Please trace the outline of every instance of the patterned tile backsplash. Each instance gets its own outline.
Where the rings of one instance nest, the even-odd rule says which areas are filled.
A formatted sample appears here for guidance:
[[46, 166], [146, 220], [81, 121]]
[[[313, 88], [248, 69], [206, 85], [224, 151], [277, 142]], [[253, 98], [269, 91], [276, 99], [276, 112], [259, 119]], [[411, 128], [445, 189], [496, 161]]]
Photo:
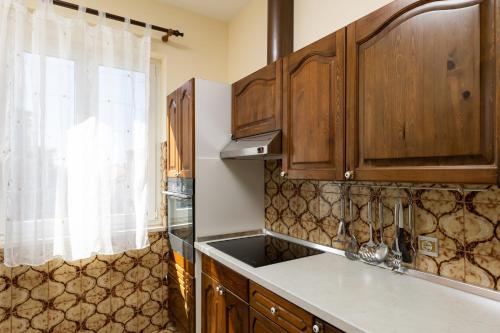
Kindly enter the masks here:
[[80, 332], [156, 332], [166, 327], [168, 323], [167, 303], [168, 291], [166, 280], [167, 268], [168, 246], [165, 232], [157, 232], [149, 234], [150, 246], [144, 249], [131, 251], [114, 255], [98, 255], [88, 259], [71, 262], [56, 259], [37, 267], [25, 266], [9, 268], [0, 263], [0, 333], [34, 332], [59, 332], [63, 333]]
[[[438, 239], [439, 251], [438, 258], [417, 253], [412, 268], [460, 281], [500, 291], [500, 189], [496, 186], [489, 186], [485, 192], [465, 192], [464, 196], [459, 191], [418, 190], [413, 194], [414, 202], [415, 248], [418, 235], [434, 237]], [[342, 248], [342, 243], [337, 240], [337, 233], [340, 215], [340, 187], [335, 182], [307, 180], [288, 180], [280, 177], [280, 161], [267, 161], [265, 173], [265, 203], [266, 229], [335, 248]], [[401, 189], [383, 189], [378, 193], [371, 192], [368, 183], [366, 187], [351, 187], [351, 195], [353, 202], [353, 221], [348, 221], [347, 229], [354, 234], [361, 244], [369, 240], [369, 228], [367, 222], [367, 205], [371, 194], [381, 196], [384, 205], [383, 235], [386, 242], [392, 245], [394, 230], [392, 223], [394, 203], [400, 198], [403, 202], [406, 218], [408, 214], [408, 192]], [[410, 241], [411, 235], [407, 217], [405, 220], [405, 237]], [[377, 209], [374, 209], [375, 230], [379, 229]], [[377, 230], [373, 237], [381, 237]]]

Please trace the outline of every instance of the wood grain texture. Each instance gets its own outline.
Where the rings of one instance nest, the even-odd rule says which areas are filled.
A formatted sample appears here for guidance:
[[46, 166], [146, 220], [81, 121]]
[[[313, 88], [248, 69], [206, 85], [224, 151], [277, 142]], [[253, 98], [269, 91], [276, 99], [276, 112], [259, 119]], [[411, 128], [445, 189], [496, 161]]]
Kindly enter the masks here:
[[217, 281], [226, 288], [239, 297], [243, 300], [248, 302], [249, 281], [244, 277], [209, 257], [203, 254], [202, 259], [202, 271], [213, 279]]
[[217, 288], [225, 287], [204, 273], [202, 273], [202, 324], [201, 328], [203, 333], [247, 333], [249, 328], [249, 305], [228, 290], [224, 290], [223, 294], [219, 294]]
[[195, 333], [195, 312], [194, 279], [192, 275], [187, 272], [184, 268], [189, 269], [190, 266], [185, 264], [178, 253], [176, 256], [171, 255], [171, 261], [169, 262], [168, 277], [168, 308], [171, 319], [174, 321], [180, 332], [187, 333]]
[[282, 107], [281, 95], [282, 85], [282, 60], [279, 60], [236, 82], [232, 86], [232, 133], [235, 138], [239, 138], [281, 129]]
[[495, 32], [494, 13], [499, 4], [494, 0], [462, 0], [414, 1], [398, 0], [349, 26], [347, 32], [347, 125], [347, 169], [354, 170], [355, 180], [390, 181], [488, 183], [496, 183], [498, 178], [498, 139], [495, 134], [498, 117], [495, 99], [490, 97], [497, 94], [497, 80], [494, 76], [498, 55], [494, 50]]
[[167, 98], [167, 123], [168, 141], [167, 143], [168, 147], [167, 170], [167, 177], [176, 177], [178, 171], [179, 157], [179, 148], [180, 142], [178, 142], [179, 138], [179, 123], [177, 102], [177, 92], [173, 91]]
[[320, 333], [344, 333], [344, 332], [337, 328], [321, 320], [317, 319], [315, 321], [315, 326], [316, 324], [319, 328], [320, 330]]
[[286, 333], [288, 332], [252, 308], [250, 308], [250, 326], [249, 333]]
[[339, 180], [343, 178], [344, 168], [344, 150], [345, 120], [344, 95], [345, 73], [345, 29], [342, 29], [302, 49], [291, 54], [284, 59], [283, 73], [283, 167], [290, 178], [332, 180]]
[[[264, 288], [252, 281], [250, 281], [250, 303], [251, 307], [290, 333], [312, 332], [313, 320], [313, 316], [301, 308], [291, 303], [279, 296]], [[276, 311], [275, 315], [270, 311], [274, 307]]]
[[195, 165], [194, 167], [195, 160], [195, 142], [194, 138], [195, 132], [194, 128], [195, 124], [195, 82], [193, 78], [180, 87], [177, 92], [178, 96], [178, 105], [180, 117], [180, 136], [181, 140], [179, 156], [179, 167], [180, 177], [185, 178], [195, 178]]

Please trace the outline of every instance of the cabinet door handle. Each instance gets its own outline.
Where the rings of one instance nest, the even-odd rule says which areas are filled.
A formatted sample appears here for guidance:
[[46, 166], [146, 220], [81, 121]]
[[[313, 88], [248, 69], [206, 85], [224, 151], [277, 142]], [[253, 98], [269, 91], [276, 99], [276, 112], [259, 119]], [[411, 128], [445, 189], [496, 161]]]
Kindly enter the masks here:
[[275, 316], [277, 314], [278, 310], [277, 308], [273, 306], [273, 307], [270, 308], [270, 311], [273, 316]]
[[350, 170], [349, 170], [345, 172], [345, 178], [346, 180], [350, 180], [354, 179], [354, 171]]
[[313, 332], [316, 333], [321, 333], [322, 331], [322, 325], [320, 324], [317, 324], [313, 325]]
[[221, 286], [217, 286], [216, 288], [216, 292], [221, 296], [223, 296], [225, 292], [224, 288]]
[[280, 175], [282, 178], [286, 178], [288, 175], [286, 171], [282, 171], [281, 170]]

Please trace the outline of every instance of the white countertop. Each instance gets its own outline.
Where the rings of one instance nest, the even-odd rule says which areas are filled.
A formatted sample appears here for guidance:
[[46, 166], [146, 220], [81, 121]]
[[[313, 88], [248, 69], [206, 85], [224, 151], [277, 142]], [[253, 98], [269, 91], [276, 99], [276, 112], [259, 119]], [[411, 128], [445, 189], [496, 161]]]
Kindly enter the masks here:
[[454, 289], [410, 276], [394, 273], [388, 270], [358, 262], [353, 262], [339, 255], [327, 253], [257, 268], [252, 267], [212, 247], [205, 242], [196, 242], [194, 248], [297, 305], [319, 318], [347, 332], [368, 332], [372, 333], [405, 332], [431, 333], [435, 332], [500, 333], [500, 302]]

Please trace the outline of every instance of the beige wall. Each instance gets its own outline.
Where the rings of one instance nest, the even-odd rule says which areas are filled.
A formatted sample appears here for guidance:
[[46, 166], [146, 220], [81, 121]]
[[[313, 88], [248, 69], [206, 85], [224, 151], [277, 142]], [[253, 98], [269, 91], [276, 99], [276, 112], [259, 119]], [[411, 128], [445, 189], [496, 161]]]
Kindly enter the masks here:
[[228, 82], [231, 83], [253, 72], [266, 64], [267, 54], [266, 46], [267, 30], [267, 0], [250, 0], [248, 4], [234, 17], [228, 22]]
[[[245, 76], [262, 67], [266, 64], [267, 12], [267, 0], [250, 0], [246, 7], [228, 23], [228, 82], [233, 82]], [[348, 24], [393, 0], [294, 0], [294, 50], [299, 49], [320, 38]]]
[[[153, 32], [154, 39], [152, 49], [153, 53], [157, 56], [163, 57], [166, 64], [166, 92], [170, 92], [192, 77], [200, 78], [222, 82], [227, 82], [227, 23], [200, 15], [153, 0], [68, 0], [71, 2], [84, 5], [93, 8], [143, 21], [168, 28], [178, 29], [186, 34], [183, 38], [173, 38], [166, 44], [161, 42], [162, 32]], [[136, 32], [140, 33], [144, 30], [137, 27]], [[89, 14], [89, 20], [93, 19]]]

